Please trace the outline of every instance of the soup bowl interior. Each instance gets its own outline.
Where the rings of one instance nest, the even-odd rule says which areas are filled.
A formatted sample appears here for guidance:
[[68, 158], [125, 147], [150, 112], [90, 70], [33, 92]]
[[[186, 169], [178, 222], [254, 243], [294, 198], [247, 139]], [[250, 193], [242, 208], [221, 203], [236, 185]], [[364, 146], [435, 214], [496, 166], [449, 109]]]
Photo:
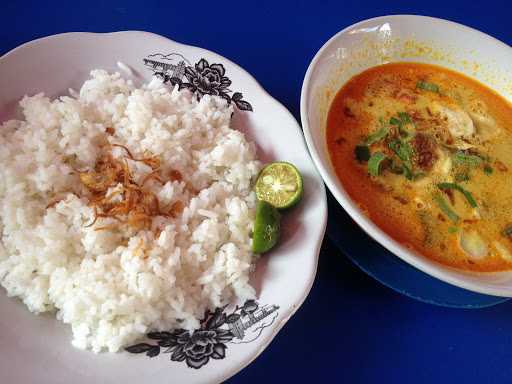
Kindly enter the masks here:
[[325, 182], [337, 200], [363, 230], [397, 256], [421, 270], [448, 283], [477, 292], [501, 296], [512, 297], [512, 271], [485, 273], [464, 271], [445, 266], [427, 258], [395, 241], [372, 222], [349, 196], [337, 177], [328, 152], [325, 133], [327, 117], [331, 103], [339, 89], [353, 76], [371, 67], [385, 63], [409, 61], [439, 65], [462, 73], [493, 89], [506, 99], [512, 102], [512, 49], [504, 43], [473, 29], [449, 21], [421, 16], [398, 15], [380, 17], [363, 21], [346, 28], [328, 41], [319, 51], [310, 64], [304, 80], [301, 98], [301, 117], [307, 144], [311, 154]]

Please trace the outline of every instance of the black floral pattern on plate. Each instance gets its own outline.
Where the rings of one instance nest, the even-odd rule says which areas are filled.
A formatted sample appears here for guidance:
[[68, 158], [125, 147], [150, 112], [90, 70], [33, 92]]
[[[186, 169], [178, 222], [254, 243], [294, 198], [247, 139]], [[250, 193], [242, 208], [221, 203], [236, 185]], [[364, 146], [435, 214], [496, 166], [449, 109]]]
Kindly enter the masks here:
[[[255, 328], [259, 332], [255, 338], [249, 341], [253, 341], [260, 335], [262, 330], [272, 324], [275, 317], [269, 323], [264, 323], [264, 319], [269, 318], [273, 314], [277, 314], [278, 306], [260, 306], [255, 300], [248, 300], [241, 306], [236, 306], [232, 311], [227, 312], [226, 307], [218, 308], [213, 312], [207, 311], [202, 321], [199, 329], [192, 331], [181, 329], [176, 329], [172, 331], [156, 332], [151, 332], [146, 335], [148, 339], [156, 341], [156, 343], [143, 342], [127, 347], [126, 351], [137, 354], [145, 353], [149, 357], [157, 357], [161, 352], [170, 354], [170, 360], [178, 362], [186, 362], [188, 367], [198, 369], [204, 366], [212, 359], [217, 360], [224, 359], [226, 355], [227, 344], [234, 339], [239, 339], [242, 343], [248, 329]], [[263, 324], [256, 328], [258, 323]]]
[[[187, 65], [184, 60], [175, 65], [166, 62], [148, 58], [144, 59], [144, 63], [151, 68], [156, 76], [173, 85], [178, 85], [180, 89], [187, 89], [196, 94], [199, 99], [206, 94], [223, 97], [229, 104], [233, 102], [241, 111], [253, 111], [252, 105], [243, 99], [242, 93], [238, 92], [232, 92], [228, 87], [233, 83], [226, 75], [226, 71], [224, 65], [220, 63], [216, 63], [210, 64], [206, 59], [202, 58], [193, 65]], [[162, 58], [168, 57], [169, 55], [154, 54], [149, 56], [158, 56]]]

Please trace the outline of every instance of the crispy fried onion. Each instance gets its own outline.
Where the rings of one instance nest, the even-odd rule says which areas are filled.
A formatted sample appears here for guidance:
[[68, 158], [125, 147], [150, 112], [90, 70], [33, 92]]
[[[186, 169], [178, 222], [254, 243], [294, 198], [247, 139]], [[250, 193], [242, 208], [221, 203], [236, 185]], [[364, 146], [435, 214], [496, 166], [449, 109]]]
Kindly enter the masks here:
[[[161, 209], [157, 195], [143, 187], [150, 180], [154, 180], [162, 184], [166, 183], [160, 171], [160, 161], [158, 157], [152, 156], [141, 158], [135, 158], [126, 146], [111, 143], [110, 147], [121, 147], [126, 153], [127, 157], [120, 159], [114, 158], [110, 151], [98, 159], [93, 169], [78, 173], [81, 182], [89, 192], [89, 203], [94, 209], [94, 220], [85, 227], [94, 226], [100, 218], [112, 218], [117, 221], [107, 225], [96, 227], [95, 230], [109, 230], [118, 228], [122, 226], [127, 226], [136, 230], [151, 229], [152, 219], [156, 216], [177, 217], [182, 211], [185, 205], [180, 201], [175, 202], [165, 209]], [[150, 167], [152, 171], [143, 177], [142, 181], [138, 184], [131, 173], [127, 159], [142, 162]], [[181, 181], [181, 175], [178, 171], [174, 171], [165, 179], [173, 181], [179, 177]], [[110, 187], [115, 187], [120, 184], [119, 188], [109, 191]]]

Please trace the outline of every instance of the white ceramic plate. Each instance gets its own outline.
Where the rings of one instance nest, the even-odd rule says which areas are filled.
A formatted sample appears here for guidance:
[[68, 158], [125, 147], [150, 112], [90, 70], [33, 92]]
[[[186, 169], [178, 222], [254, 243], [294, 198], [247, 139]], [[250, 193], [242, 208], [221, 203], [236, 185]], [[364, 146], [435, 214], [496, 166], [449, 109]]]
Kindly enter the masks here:
[[[194, 82], [183, 76], [185, 66], [194, 66], [198, 76], [209, 74], [228, 77], [232, 82], [228, 95], [237, 106], [232, 123], [257, 143], [260, 157], [265, 161], [282, 160], [293, 162], [303, 172], [305, 192], [302, 204], [284, 216], [282, 240], [275, 250], [261, 258], [251, 280], [258, 291], [258, 302], [245, 304], [253, 315], [243, 314], [238, 322], [214, 327], [213, 334], [196, 333], [182, 336], [182, 361], [173, 361], [165, 347], [159, 348], [156, 338], [139, 347], [139, 353], [96, 354], [72, 348], [70, 329], [49, 315], [37, 316], [31, 314], [18, 300], [7, 298], [4, 290], [0, 288], [0, 383], [49, 383], [53, 384], [86, 383], [219, 383], [236, 373], [261, 353], [305, 299], [314, 280], [319, 252], [326, 224], [326, 202], [324, 185], [309, 156], [299, 126], [291, 114], [279, 103], [264, 91], [248, 73], [227, 59], [206, 50], [180, 44], [154, 34], [132, 31], [104, 34], [82, 33], [66, 33], [33, 41], [17, 48], [0, 58], [0, 122], [16, 115], [16, 104], [23, 95], [42, 91], [51, 96], [66, 94], [69, 87], [77, 89], [94, 67], [117, 71], [139, 83], [149, 80], [155, 71], [169, 81], [181, 81], [194, 88]], [[211, 338], [225, 345], [225, 355], [214, 354], [209, 345]], [[154, 336], [171, 346], [177, 343], [169, 333]], [[223, 311], [228, 315], [234, 313], [235, 308], [228, 308]], [[207, 93], [215, 93], [215, 88], [201, 89]], [[150, 359], [145, 352], [159, 355]], [[193, 357], [187, 347], [195, 347]]]
[[301, 97], [301, 118], [306, 139], [310, 152], [325, 182], [339, 203], [364, 230], [381, 244], [400, 258], [421, 270], [448, 283], [477, 292], [499, 296], [512, 297], [512, 272], [490, 273], [470, 273], [444, 266], [406, 248], [394, 240], [374, 224], [349, 197], [336, 175], [327, 150], [325, 136], [325, 123], [329, 107], [334, 97], [343, 84], [356, 74], [376, 65], [399, 61], [411, 61], [435, 64], [456, 70], [476, 79], [497, 91], [508, 100], [512, 102], [512, 49], [505, 44], [481, 32], [453, 22], [424, 16], [397, 15], [380, 17], [359, 22], [343, 30], [330, 39], [318, 52], [310, 64], [304, 80]]

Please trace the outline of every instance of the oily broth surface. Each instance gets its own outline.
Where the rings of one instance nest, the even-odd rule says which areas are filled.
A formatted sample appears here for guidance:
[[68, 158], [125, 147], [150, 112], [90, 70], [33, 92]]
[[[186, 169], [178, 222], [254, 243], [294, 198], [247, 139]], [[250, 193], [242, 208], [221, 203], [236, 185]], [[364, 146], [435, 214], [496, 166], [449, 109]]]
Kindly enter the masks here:
[[[438, 262], [461, 269], [477, 271], [496, 271], [512, 269], [512, 261], [499, 252], [512, 253], [512, 242], [501, 234], [504, 228], [512, 222], [512, 106], [507, 101], [490, 89], [463, 75], [437, 66], [415, 63], [392, 63], [371, 68], [351, 79], [337, 94], [331, 105], [327, 121], [326, 139], [332, 162], [340, 179], [349, 195], [379, 227], [396, 240]], [[456, 225], [448, 219], [434, 202], [432, 197], [438, 190], [435, 184], [443, 182], [453, 182], [457, 169], [450, 160], [451, 153], [443, 149], [426, 176], [413, 181], [387, 171], [376, 177], [369, 175], [366, 164], [361, 164], [355, 159], [354, 149], [365, 137], [379, 128], [379, 119], [388, 121], [399, 112], [407, 112], [412, 118], [418, 132], [425, 132], [440, 143], [447, 143], [454, 148], [459, 145], [467, 146], [488, 158], [493, 171], [490, 175], [480, 169], [470, 170], [470, 180], [460, 184], [474, 196], [478, 203], [476, 211], [470, 207], [462, 194], [455, 191], [450, 198], [453, 210], [462, 218]], [[438, 116], [435, 111], [445, 106], [492, 120], [497, 130], [479, 129], [468, 143], [458, 139], [454, 144], [442, 115]], [[477, 231], [488, 247], [487, 256], [476, 259], [468, 256], [459, 246], [460, 235], [465, 231]], [[438, 84], [441, 93], [423, 91], [416, 88], [418, 80]], [[448, 173], [447, 162], [452, 165]]]

